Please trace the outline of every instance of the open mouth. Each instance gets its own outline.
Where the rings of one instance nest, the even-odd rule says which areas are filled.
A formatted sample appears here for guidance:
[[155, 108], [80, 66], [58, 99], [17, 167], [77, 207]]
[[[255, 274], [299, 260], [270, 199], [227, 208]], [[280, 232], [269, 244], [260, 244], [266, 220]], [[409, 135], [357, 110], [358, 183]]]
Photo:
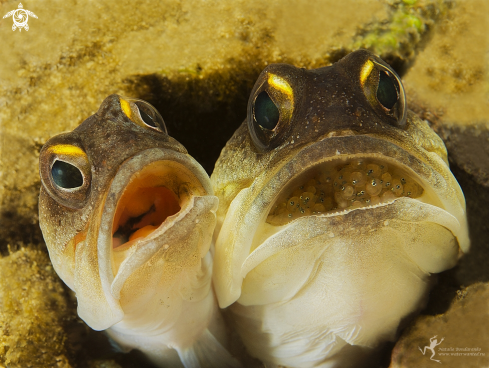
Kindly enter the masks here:
[[[187, 154], [160, 148], [149, 148], [125, 160], [118, 168], [105, 195], [105, 200], [100, 211], [100, 220], [94, 226], [96, 241], [90, 245], [95, 245], [98, 258], [99, 276], [105, 293], [116, 300], [121, 299], [121, 293], [127, 280], [139, 269], [151, 269], [170, 264], [176, 267], [197, 267], [200, 261], [199, 252], [204, 255], [210, 248], [218, 200], [213, 194], [211, 185], [207, 174], [200, 165]], [[173, 266], [165, 266], [168, 272], [173, 272]]]
[[179, 212], [180, 208], [178, 200], [173, 192], [164, 186], [160, 187], [142, 187], [135, 185], [135, 188], [128, 188], [121, 199], [115, 216], [113, 240], [113, 248], [116, 248], [128, 242], [138, 238], [145, 237], [152, 233], [156, 228], [164, 222], [166, 218]]
[[157, 161], [146, 166], [135, 174], [125, 189], [117, 204], [113, 220], [112, 231], [112, 248], [117, 251], [127, 249], [139, 239], [148, 237], [162, 224], [168, 219], [180, 212], [186, 205], [193, 195], [201, 195], [205, 193], [203, 188], [191, 184], [187, 178], [194, 177], [183, 165], [169, 161]]
[[373, 158], [356, 158], [348, 160], [335, 160], [322, 163], [308, 170], [297, 178], [292, 180], [281, 192], [272, 207], [267, 217], [267, 223], [280, 226], [303, 216], [327, 214], [343, 210], [372, 206], [392, 201], [400, 197], [418, 198], [423, 195], [424, 189], [413, 176], [394, 163], [394, 162]]

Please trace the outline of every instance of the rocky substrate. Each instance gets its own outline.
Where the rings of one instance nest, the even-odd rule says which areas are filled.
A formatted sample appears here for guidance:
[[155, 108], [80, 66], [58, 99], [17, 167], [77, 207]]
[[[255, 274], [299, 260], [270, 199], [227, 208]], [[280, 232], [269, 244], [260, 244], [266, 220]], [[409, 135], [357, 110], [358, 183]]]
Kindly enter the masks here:
[[[418, 318], [406, 324], [397, 344], [385, 345], [378, 367], [439, 366], [420, 351], [434, 335], [445, 340], [435, 349], [444, 366], [482, 367], [489, 364], [489, 322], [487, 317], [489, 270], [487, 263], [489, 259], [489, 114], [486, 52], [489, 48], [486, 16], [489, 12], [485, 1], [391, 0], [384, 2], [362, 0], [310, 2], [299, 5], [292, 1], [272, 3], [268, 9], [259, 1], [238, 1], [229, 6], [222, 2], [166, 1], [158, 5], [153, 2], [140, 2], [136, 12], [133, 2], [110, 1], [94, 4], [68, 0], [51, 2], [35, 9], [37, 3], [23, 4], [39, 17], [30, 21], [30, 32], [12, 32], [5, 19], [0, 27], [0, 202], [0, 367], [152, 367], [137, 351], [125, 354], [116, 351], [102, 332], [91, 331], [77, 316], [74, 296], [59, 279], [52, 268], [38, 227], [37, 200], [39, 185], [37, 163], [40, 147], [50, 136], [73, 128], [94, 112], [108, 94], [117, 93], [145, 99], [157, 107], [164, 117], [170, 134], [183, 143], [189, 151], [210, 173], [222, 147], [246, 115], [247, 98], [257, 76], [264, 66], [273, 62], [288, 62], [300, 67], [311, 68], [330, 64], [356, 48], [369, 48], [391, 63], [402, 76], [411, 108], [430, 122], [447, 144], [451, 168], [466, 196], [472, 249], [455, 268], [440, 274], [426, 307]], [[481, 348], [485, 356], [441, 357], [439, 348]], [[246, 367], [262, 367], [260, 363], [248, 357], [236, 338], [233, 352], [244, 358]], [[18, 6], [15, 1], [0, 1], [0, 10], [4, 14]]]

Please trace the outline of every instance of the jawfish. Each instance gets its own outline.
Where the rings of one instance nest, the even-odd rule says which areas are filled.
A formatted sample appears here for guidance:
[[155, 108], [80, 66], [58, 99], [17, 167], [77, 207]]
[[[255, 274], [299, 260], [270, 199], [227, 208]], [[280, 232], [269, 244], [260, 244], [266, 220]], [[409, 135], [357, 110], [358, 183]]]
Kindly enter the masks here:
[[223, 346], [226, 334], [211, 284], [213, 263], [212, 254], [212, 236], [215, 225], [218, 202], [205, 171], [187, 152], [183, 146], [168, 135], [161, 115], [149, 104], [143, 101], [112, 95], [105, 99], [96, 114], [88, 118], [72, 132], [61, 134], [49, 139], [40, 152], [40, 173], [42, 184], [39, 200], [40, 224], [54, 268], [63, 281], [76, 293], [79, 315], [93, 330], [107, 330], [108, 335], [123, 349], [138, 348], [156, 364], [163, 367], [235, 367], [240, 366]]
[[219, 199], [216, 232], [216, 249], [213, 278], [220, 307], [229, 307], [236, 328], [250, 354], [272, 367], [345, 367], [356, 364], [365, 367], [365, 356], [382, 342], [394, 339], [400, 322], [421, 308], [429, 289], [430, 275], [453, 267], [469, 246], [464, 196], [449, 168], [446, 149], [442, 141], [427, 124], [407, 108], [405, 92], [399, 76], [381, 59], [366, 50], [360, 50], [350, 54], [331, 66], [310, 70], [301, 69], [285, 64], [270, 64], [260, 74], [249, 99], [247, 117], [224, 148], [211, 176], [214, 192]]

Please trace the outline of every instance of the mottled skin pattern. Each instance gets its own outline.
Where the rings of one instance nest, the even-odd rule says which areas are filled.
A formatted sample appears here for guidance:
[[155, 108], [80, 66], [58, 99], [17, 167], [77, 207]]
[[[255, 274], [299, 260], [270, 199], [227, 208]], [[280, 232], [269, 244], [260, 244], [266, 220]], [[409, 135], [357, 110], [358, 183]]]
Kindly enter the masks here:
[[[218, 201], [213, 194], [209, 179], [203, 168], [188, 154], [184, 147], [166, 133], [164, 127], [153, 128], [143, 121], [141, 109], [117, 95], [111, 95], [105, 99], [97, 113], [86, 120], [72, 132], [59, 135], [50, 139], [40, 151], [40, 172], [42, 183], [39, 201], [40, 223], [54, 268], [66, 284], [76, 292], [79, 316], [93, 329], [106, 331], [124, 349], [138, 348], [157, 365], [177, 367], [221, 367], [238, 366], [236, 362], [215, 338], [223, 340], [224, 327], [211, 286], [212, 259], [211, 244]], [[113, 233], [120, 227], [128, 223], [116, 222], [119, 205], [126, 211], [140, 211], [128, 217], [136, 222], [158, 213], [160, 206], [175, 206], [175, 200], [180, 209], [161, 218], [152, 231], [146, 226], [135, 229], [151, 231], [144, 236], [122, 240]], [[55, 180], [52, 168], [56, 160], [66, 162], [77, 168], [83, 175], [83, 185], [74, 187], [64, 186]], [[171, 198], [166, 194], [156, 194], [152, 202], [144, 202], [137, 196], [146, 193], [163, 193], [173, 193]], [[128, 200], [120, 200], [127, 191]]]
[[[215, 235], [216, 251], [213, 276], [219, 303], [222, 308], [230, 306], [238, 330], [251, 354], [272, 366], [311, 367], [348, 366], [342, 357], [350, 355], [342, 348], [346, 346], [375, 347], [379, 341], [393, 338], [400, 320], [420, 307], [428, 289], [429, 274], [452, 267], [462, 252], [466, 252], [469, 246], [463, 193], [448, 167], [447, 154], [442, 140], [414, 113], [407, 111], [405, 122], [395, 117], [365, 91], [376, 89], [376, 80], [362, 79], [362, 72], [369, 61], [375, 61], [374, 72], [386, 64], [368, 51], [362, 50], [350, 54], [332, 66], [308, 71], [283, 64], [270, 65], [260, 75], [250, 96], [247, 119], [234, 134], [223, 150], [211, 178], [214, 190], [220, 201]], [[404, 168], [424, 187], [426, 196], [421, 199], [403, 198], [374, 207], [303, 217], [282, 226], [273, 226], [264, 222], [281, 189], [291, 180], [322, 162], [353, 157], [376, 157]], [[265, 88], [271, 95], [270, 78], [274, 75], [287, 82], [294, 98], [290, 121], [282, 116], [270, 139], [260, 139], [260, 132], [254, 135], [253, 104], [258, 94]], [[405, 283], [405, 292], [392, 286]]]

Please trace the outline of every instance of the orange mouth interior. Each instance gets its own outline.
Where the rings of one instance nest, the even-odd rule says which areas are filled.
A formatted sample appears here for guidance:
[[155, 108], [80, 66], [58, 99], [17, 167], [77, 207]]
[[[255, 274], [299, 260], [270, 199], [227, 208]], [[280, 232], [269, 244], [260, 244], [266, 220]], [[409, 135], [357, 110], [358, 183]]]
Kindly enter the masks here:
[[152, 181], [145, 177], [131, 182], [124, 192], [118, 203], [114, 218], [112, 231], [113, 237], [113, 248], [117, 248], [130, 241], [139, 238], [148, 236], [162, 224], [166, 218], [179, 212], [181, 208], [177, 197], [171, 190], [164, 186], [148, 186]]

